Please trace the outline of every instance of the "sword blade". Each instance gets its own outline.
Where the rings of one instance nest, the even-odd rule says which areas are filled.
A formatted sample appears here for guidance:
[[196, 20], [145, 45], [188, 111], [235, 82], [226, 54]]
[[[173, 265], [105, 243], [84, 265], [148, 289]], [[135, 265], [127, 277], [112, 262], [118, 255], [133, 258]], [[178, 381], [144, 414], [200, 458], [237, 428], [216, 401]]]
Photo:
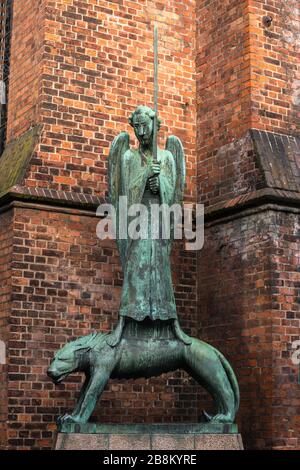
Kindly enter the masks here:
[[155, 163], [157, 160], [157, 124], [158, 102], [158, 29], [156, 24], [154, 27], [154, 106], [155, 116], [153, 122], [154, 129], [153, 130], [153, 159]]

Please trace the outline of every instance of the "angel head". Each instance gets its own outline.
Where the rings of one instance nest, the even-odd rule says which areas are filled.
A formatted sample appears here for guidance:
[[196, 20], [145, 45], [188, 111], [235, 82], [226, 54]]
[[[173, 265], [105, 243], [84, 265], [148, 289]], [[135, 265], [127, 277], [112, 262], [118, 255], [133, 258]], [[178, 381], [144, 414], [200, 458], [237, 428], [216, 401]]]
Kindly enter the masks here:
[[[147, 146], [152, 143], [153, 125], [155, 113], [152, 109], [147, 106], [139, 105], [129, 118], [129, 123], [134, 129], [135, 134], [137, 138], [142, 146]], [[157, 118], [157, 129], [160, 130], [161, 121]]]

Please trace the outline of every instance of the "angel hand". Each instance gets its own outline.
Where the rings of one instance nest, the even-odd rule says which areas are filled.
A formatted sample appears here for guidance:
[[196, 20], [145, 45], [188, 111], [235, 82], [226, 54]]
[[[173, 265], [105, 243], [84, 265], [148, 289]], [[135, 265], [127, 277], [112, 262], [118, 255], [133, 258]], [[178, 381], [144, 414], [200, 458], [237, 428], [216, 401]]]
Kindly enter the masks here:
[[155, 176], [153, 175], [158, 175], [160, 172], [160, 162], [152, 162], [151, 165], [151, 177]]
[[159, 190], [159, 180], [158, 176], [154, 176], [150, 178], [149, 179], [150, 190], [153, 192], [151, 193], [157, 194]]

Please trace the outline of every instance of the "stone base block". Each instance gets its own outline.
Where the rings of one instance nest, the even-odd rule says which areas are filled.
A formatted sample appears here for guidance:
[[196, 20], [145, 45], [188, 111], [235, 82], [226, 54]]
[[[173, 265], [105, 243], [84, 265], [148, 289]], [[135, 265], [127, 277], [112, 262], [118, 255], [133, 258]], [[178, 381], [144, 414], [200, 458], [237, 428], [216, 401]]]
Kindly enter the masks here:
[[153, 425], [101, 425], [90, 423], [85, 425], [69, 424], [62, 425], [57, 436], [55, 450], [154, 450], [237, 450], [243, 450], [241, 435], [237, 433], [237, 425], [210, 424], [205, 424]]

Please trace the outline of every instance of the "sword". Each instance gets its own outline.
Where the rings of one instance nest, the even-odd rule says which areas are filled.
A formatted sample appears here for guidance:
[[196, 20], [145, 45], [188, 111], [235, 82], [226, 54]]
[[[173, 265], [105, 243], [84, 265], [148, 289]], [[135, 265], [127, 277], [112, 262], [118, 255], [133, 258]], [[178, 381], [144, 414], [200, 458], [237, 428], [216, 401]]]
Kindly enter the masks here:
[[157, 161], [157, 128], [158, 106], [158, 29], [156, 24], [154, 27], [154, 109], [155, 115], [153, 121], [153, 162], [156, 163]]

